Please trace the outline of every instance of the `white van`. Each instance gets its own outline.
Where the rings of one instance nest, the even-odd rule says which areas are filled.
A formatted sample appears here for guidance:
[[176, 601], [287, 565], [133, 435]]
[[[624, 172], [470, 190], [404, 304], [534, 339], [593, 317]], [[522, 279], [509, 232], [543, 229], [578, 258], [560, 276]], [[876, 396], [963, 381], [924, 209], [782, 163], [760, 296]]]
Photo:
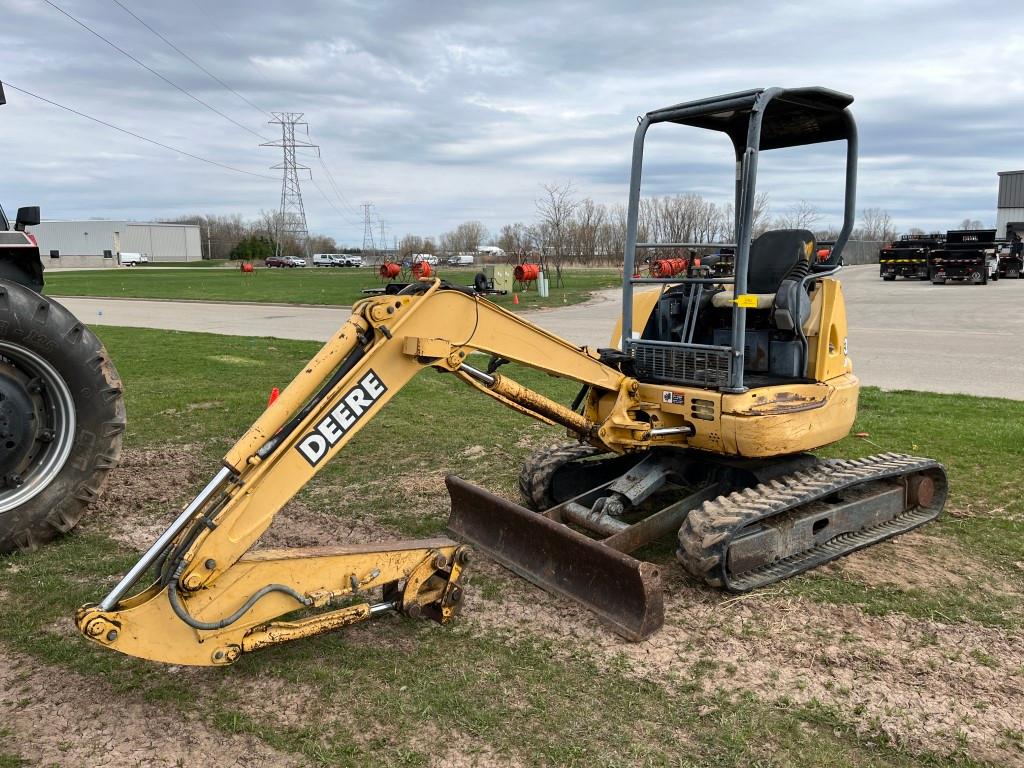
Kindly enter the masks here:
[[120, 252], [118, 255], [118, 262], [120, 266], [128, 266], [126, 267], [136, 266], [139, 264], [149, 262], [148, 256], [144, 253]]
[[455, 266], [470, 266], [474, 264], [474, 256], [471, 254], [462, 253], [453, 255], [447, 259], [447, 264]]
[[314, 266], [358, 267], [362, 267], [362, 256], [358, 254], [343, 254], [314, 254], [313, 259]]

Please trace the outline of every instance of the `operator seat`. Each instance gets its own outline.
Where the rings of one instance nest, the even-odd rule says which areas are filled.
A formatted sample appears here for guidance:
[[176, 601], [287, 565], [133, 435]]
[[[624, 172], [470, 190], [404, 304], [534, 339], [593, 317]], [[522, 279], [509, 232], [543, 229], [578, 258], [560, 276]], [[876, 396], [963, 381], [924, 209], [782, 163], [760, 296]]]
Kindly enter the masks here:
[[[808, 243], [813, 254], [814, 234], [807, 229], [780, 229], [765, 232], [752, 241], [750, 250], [747, 277], [747, 294], [756, 296], [756, 309], [770, 309], [776, 304], [776, 295], [788, 273], [803, 259], [808, 259]], [[712, 305], [717, 308], [729, 308], [733, 307], [734, 291], [729, 289], [713, 294]]]

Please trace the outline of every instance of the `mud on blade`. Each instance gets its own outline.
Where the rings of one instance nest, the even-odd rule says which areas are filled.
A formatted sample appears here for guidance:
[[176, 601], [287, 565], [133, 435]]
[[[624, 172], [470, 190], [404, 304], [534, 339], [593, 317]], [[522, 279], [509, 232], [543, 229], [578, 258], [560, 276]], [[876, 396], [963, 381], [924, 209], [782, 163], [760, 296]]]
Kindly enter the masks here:
[[661, 628], [664, 620], [661, 580], [657, 565], [640, 561], [606, 546], [574, 530], [450, 475], [445, 479], [452, 502], [448, 530], [457, 537], [471, 544], [520, 576], [546, 590], [577, 601], [606, 621], [621, 636], [634, 641], [642, 640]]

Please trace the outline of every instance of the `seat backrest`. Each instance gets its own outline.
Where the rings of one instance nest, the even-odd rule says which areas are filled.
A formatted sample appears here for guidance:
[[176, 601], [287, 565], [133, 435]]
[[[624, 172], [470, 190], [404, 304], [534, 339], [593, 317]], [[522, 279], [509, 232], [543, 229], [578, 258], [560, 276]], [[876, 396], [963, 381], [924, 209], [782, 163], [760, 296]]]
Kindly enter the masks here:
[[747, 293], [775, 294], [784, 278], [800, 259], [806, 259], [806, 244], [811, 243], [813, 252], [814, 234], [808, 230], [802, 229], [781, 229], [766, 232], [754, 239], [751, 245], [747, 278]]

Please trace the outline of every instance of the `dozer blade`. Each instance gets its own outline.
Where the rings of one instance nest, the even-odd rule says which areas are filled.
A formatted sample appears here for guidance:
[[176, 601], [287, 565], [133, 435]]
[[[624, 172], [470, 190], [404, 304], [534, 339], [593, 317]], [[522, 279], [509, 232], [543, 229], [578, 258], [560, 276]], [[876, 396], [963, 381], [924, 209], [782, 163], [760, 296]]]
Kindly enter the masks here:
[[642, 640], [662, 627], [664, 619], [662, 588], [658, 567], [612, 549], [568, 527], [470, 484], [455, 475], [448, 475], [445, 481], [452, 501], [448, 531], [482, 551], [510, 570], [545, 590], [577, 601], [606, 621], [618, 634], [632, 641]]

